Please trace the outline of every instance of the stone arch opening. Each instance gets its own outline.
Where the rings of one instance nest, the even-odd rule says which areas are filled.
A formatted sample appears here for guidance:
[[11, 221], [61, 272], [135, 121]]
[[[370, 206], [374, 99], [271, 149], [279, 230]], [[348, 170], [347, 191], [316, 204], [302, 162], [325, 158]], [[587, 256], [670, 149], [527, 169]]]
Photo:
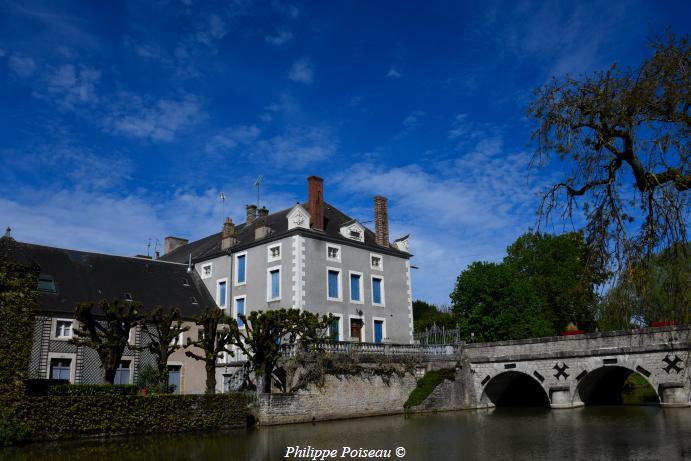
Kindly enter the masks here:
[[620, 366], [605, 366], [592, 371], [582, 378], [577, 387], [576, 396], [586, 405], [622, 405], [627, 403], [623, 396], [624, 386], [630, 376], [635, 375], [638, 382], [647, 384], [647, 400], [653, 400], [640, 403], [659, 403], [659, 397], [653, 385], [643, 375], [628, 368]]
[[549, 398], [543, 387], [533, 378], [525, 373], [514, 371], [509, 371], [498, 374], [488, 381], [484, 389], [482, 400], [487, 403], [491, 402], [495, 406], [499, 407], [514, 406], [525, 406], [550, 407]]

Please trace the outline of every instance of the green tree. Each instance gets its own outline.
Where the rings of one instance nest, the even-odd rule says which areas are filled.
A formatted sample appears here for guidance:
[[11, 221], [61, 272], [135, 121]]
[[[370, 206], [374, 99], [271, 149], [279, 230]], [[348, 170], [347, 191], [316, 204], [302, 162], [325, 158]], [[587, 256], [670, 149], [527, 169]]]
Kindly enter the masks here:
[[492, 341], [547, 336], [555, 333], [555, 329], [547, 318], [545, 303], [527, 277], [520, 276], [514, 267], [503, 263], [475, 262], [459, 275], [454, 292], [451, 295], [453, 313], [458, 317], [462, 335], [466, 340], [479, 341]]
[[320, 341], [328, 340], [328, 326], [332, 323], [333, 319], [332, 315], [324, 316], [294, 309], [286, 309], [282, 308], [265, 312], [253, 311], [247, 316], [240, 316], [244, 329], [235, 322], [231, 323], [230, 333], [233, 338], [233, 344], [239, 348], [247, 357], [255, 374], [258, 392], [270, 393], [273, 376], [278, 360], [281, 356], [281, 347], [299, 344], [306, 348]]
[[[230, 334], [229, 324], [235, 323], [224, 312], [223, 310], [215, 307], [211, 307], [203, 310], [195, 320], [196, 324], [201, 327], [197, 340], [188, 342], [184, 347], [186, 348], [185, 354], [189, 357], [205, 362], [206, 380], [206, 393], [211, 394], [215, 393], [216, 387], [216, 367], [218, 359], [225, 353], [233, 355], [233, 350], [229, 347], [232, 343], [232, 337]], [[189, 348], [195, 347], [202, 351], [198, 353], [193, 349]]]
[[[128, 344], [131, 329], [141, 324], [144, 316], [141, 312], [141, 304], [135, 301], [124, 301], [115, 298], [113, 301], [103, 300], [97, 305], [93, 303], [79, 303], [76, 308], [75, 317], [79, 323], [70, 342], [79, 347], [87, 347], [96, 351], [101, 362], [102, 374], [102, 381], [108, 384], [113, 384], [117, 368], [121, 360], [124, 351]], [[129, 345], [133, 350], [135, 345]]]
[[413, 309], [414, 331], [419, 332], [431, 327], [434, 324], [440, 327], [452, 328], [456, 326], [456, 321], [451, 313], [442, 311], [435, 305], [420, 300], [415, 300], [412, 305]]
[[626, 275], [619, 278], [603, 300], [599, 314], [599, 325], [601, 329], [620, 329], [649, 324], [659, 321], [674, 321], [680, 324], [688, 324], [691, 320], [688, 307], [691, 306], [691, 245], [682, 245], [678, 244], [659, 253], [650, 258], [645, 258], [627, 267]]
[[181, 319], [181, 312], [179, 308], [165, 308], [161, 306], [156, 306], [147, 317], [143, 327], [149, 338], [147, 348], [151, 353], [157, 357], [157, 379], [160, 392], [168, 392], [168, 369], [167, 362], [169, 357], [177, 350], [184, 346], [179, 341], [180, 335], [185, 331], [189, 330], [189, 326], [183, 326]]
[[606, 279], [606, 274], [599, 270], [597, 262], [591, 256], [586, 246], [582, 233], [575, 232], [557, 235], [528, 232], [519, 237], [507, 250], [507, 255], [504, 259], [504, 263], [512, 267], [520, 277], [526, 277], [542, 300], [548, 320], [558, 331], [563, 331], [569, 323], [573, 323], [584, 329], [592, 329], [598, 300], [595, 287]]
[[12, 443], [22, 437], [21, 424], [15, 420], [14, 413], [24, 394], [24, 382], [27, 378], [28, 374], [34, 328], [34, 316], [38, 306], [38, 283], [39, 268], [34, 264], [20, 261], [19, 248], [11, 237], [1, 237], [0, 242], [0, 445]]
[[621, 70], [615, 64], [608, 70], [576, 78], [556, 79], [538, 89], [528, 112], [538, 125], [533, 134], [537, 147], [533, 164], [552, 169], [550, 160], [555, 156], [567, 165], [568, 174], [545, 191], [539, 209], [540, 220], [548, 222], [555, 211], [568, 220], [581, 205], [585, 218], [585, 239], [604, 265], [610, 265], [619, 272], [662, 249], [687, 240], [686, 234], [691, 176], [689, 161], [689, 110], [691, 106], [689, 73], [691, 58], [688, 37], [678, 39], [670, 35], [666, 40], [653, 42], [654, 55], [635, 69]]

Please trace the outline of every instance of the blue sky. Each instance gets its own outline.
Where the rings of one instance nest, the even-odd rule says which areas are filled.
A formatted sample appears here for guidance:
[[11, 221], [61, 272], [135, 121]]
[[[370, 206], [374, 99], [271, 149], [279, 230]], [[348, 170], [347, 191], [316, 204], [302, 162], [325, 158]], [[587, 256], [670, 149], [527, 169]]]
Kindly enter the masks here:
[[[558, 166], [528, 175], [531, 123], [524, 115], [532, 90], [555, 76], [589, 72], [612, 64], [635, 65], [649, 55], [648, 40], [667, 31], [688, 34], [689, 2], [604, 1], [600, 2], [319, 2], [239, 1], [219, 3], [189, 0], [150, 2], [48, 2], [0, 1], [0, 224], [12, 226], [14, 237], [22, 241], [126, 255], [146, 252], [148, 241], [174, 235], [195, 239], [220, 230], [224, 213], [241, 222], [246, 204], [255, 201], [254, 177], [263, 174], [262, 204], [274, 211], [306, 199], [306, 176], [316, 173], [325, 179], [325, 199], [362, 221], [372, 220], [372, 197], [377, 193], [390, 198], [391, 237], [412, 233], [411, 251], [415, 254], [414, 297], [445, 304], [458, 274], [473, 260], [499, 260], [513, 239], [535, 225], [536, 193], [559, 174]], [[221, 191], [228, 197], [224, 211], [218, 197]]]

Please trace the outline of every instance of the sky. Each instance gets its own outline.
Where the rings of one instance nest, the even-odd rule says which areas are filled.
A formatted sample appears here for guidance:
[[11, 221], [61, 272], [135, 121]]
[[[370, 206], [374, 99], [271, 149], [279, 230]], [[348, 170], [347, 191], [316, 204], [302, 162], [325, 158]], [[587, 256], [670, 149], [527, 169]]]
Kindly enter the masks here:
[[[194, 240], [220, 231], [225, 215], [242, 223], [246, 204], [256, 202], [255, 177], [263, 175], [260, 202], [273, 212], [306, 200], [308, 175], [324, 177], [325, 200], [372, 228], [374, 194], [388, 196], [391, 239], [411, 233], [414, 298], [446, 305], [458, 274], [474, 261], [499, 261], [517, 236], [536, 227], [537, 193], [569, 169], [568, 165], [552, 164], [544, 170], [529, 170], [534, 122], [525, 116], [534, 90], [554, 77], [576, 76], [617, 65], [634, 67], [651, 54], [648, 43], [668, 31], [688, 35], [691, 3], [670, 1], [462, 1], [440, 2], [367, 1], [321, 2], [171, 0], [155, 2], [0, 1], [0, 225], [12, 227], [12, 236], [21, 241], [121, 255], [145, 254], [170, 234]], [[550, 231], [571, 230], [571, 223], [555, 223]]]

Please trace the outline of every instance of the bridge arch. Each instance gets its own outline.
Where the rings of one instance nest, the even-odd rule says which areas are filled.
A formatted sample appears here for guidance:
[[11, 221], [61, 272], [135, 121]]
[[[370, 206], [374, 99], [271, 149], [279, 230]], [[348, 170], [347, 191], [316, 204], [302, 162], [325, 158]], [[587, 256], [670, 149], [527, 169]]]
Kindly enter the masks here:
[[648, 377], [634, 369], [624, 365], [611, 365], [609, 366], [602, 366], [588, 372], [577, 384], [573, 399], [574, 405], [619, 405], [623, 404], [622, 393], [626, 380], [633, 374], [643, 378], [655, 395], [657, 401], [652, 403], [660, 403], [661, 399], [658, 390]]
[[494, 376], [486, 383], [482, 392], [480, 402], [483, 407], [499, 406], [527, 406], [550, 407], [550, 401], [547, 393], [543, 386], [534, 378], [528, 374], [521, 371], [512, 370], [502, 372]]

